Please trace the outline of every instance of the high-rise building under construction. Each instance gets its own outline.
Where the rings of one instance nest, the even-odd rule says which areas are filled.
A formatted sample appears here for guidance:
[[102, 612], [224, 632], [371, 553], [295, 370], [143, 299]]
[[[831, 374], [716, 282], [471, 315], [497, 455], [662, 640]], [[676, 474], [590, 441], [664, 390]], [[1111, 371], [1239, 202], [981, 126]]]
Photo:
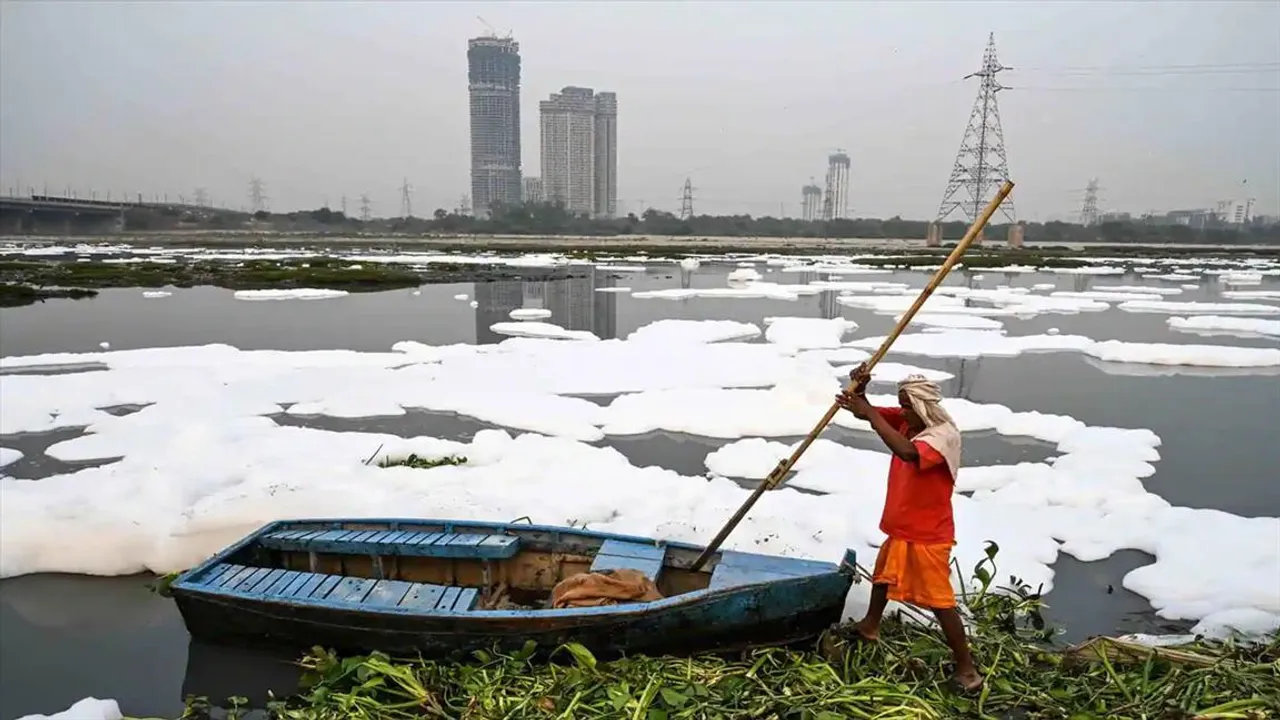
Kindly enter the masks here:
[[521, 64], [518, 43], [508, 37], [487, 36], [470, 39], [468, 45], [468, 79], [470, 114], [471, 174], [471, 194], [473, 213], [478, 217], [488, 217], [494, 204], [518, 204], [521, 200], [520, 81]]
[[569, 86], [540, 103], [541, 166], [544, 193], [547, 201], [563, 204], [570, 212], [598, 217], [613, 217], [617, 212], [617, 103], [615, 94], [610, 92], [595, 93], [592, 89]]

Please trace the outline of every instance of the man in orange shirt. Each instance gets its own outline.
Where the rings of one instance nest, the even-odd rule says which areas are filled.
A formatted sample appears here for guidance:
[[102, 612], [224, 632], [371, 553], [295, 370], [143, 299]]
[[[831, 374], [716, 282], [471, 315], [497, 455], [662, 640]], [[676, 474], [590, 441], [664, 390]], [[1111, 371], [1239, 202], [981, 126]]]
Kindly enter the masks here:
[[978, 688], [984, 682], [973, 663], [950, 579], [950, 557], [955, 538], [951, 499], [960, 459], [961, 442], [958, 428], [941, 404], [941, 388], [921, 375], [911, 375], [898, 385], [899, 408], [878, 408], [871, 405], [865, 395], [871, 373], [861, 365], [850, 374], [855, 387], [836, 396], [837, 404], [868, 422], [892, 452], [885, 506], [879, 528], [889, 537], [879, 550], [872, 576], [873, 589], [867, 615], [855, 626], [864, 640], [878, 640], [880, 620], [889, 599], [932, 610], [956, 659], [955, 682], [966, 691]]

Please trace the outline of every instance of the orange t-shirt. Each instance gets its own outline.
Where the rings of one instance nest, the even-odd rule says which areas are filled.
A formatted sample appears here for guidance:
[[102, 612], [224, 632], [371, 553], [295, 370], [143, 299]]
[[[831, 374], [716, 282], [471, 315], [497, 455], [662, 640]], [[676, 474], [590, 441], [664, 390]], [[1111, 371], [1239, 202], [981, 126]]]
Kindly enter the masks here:
[[[927, 544], [954, 542], [955, 536], [952, 503], [954, 480], [943, 456], [924, 441], [912, 441], [919, 454], [919, 462], [911, 463], [893, 455], [888, 476], [886, 501], [880, 525], [881, 531], [892, 538]], [[909, 431], [903, 411], [899, 408], [876, 408], [883, 418], [906, 436]]]

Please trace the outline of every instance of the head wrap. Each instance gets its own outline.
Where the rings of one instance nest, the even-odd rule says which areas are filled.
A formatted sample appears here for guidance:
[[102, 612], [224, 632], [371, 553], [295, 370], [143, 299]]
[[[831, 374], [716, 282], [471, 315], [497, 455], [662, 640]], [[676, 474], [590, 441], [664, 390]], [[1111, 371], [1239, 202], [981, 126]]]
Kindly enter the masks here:
[[955, 426], [954, 420], [941, 405], [942, 394], [938, 384], [929, 380], [920, 374], [911, 374], [898, 384], [899, 391], [905, 391], [911, 403], [912, 407], [925, 423], [927, 427], [932, 427], [942, 424], [948, 424]]
[[899, 391], [905, 393], [915, 412], [924, 422], [926, 427], [911, 440], [925, 442], [943, 456], [954, 480], [958, 477], [961, 454], [961, 440], [960, 433], [953, 419], [941, 404], [942, 394], [939, 385], [918, 374], [911, 374], [898, 384]]

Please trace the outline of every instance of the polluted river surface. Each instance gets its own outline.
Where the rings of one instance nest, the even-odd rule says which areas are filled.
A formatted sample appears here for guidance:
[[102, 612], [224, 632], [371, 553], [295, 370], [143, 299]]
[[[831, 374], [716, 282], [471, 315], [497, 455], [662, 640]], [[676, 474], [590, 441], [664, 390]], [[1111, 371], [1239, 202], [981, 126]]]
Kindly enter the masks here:
[[[117, 514], [105, 498], [128, 503], [128, 491], [79, 497], [72, 488], [38, 493], [5, 485], [3, 555], [6, 576], [0, 581], [0, 719], [59, 710], [86, 696], [117, 699], [127, 715], [176, 716], [187, 693], [217, 698], [291, 691], [295, 673], [278, 657], [191, 642], [173, 602], [147, 590], [152, 575], [119, 569], [166, 561], [185, 566], [226, 543], [157, 546], [162, 530], [140, 531], [133, 539], [119, 539], [120, 526], [150, 522], [231, 539], [274, 513], [318, 505], [273, 505], [249, 483], [228, 495], [228, 480], [160, 450], [168, 435], [156, 427], [123, 427], [127, 418], [163, 405], [164, 389], [148, 389], [139, 377], [194, 394], [204, 366], [231, 379], [226, 402], [243, 408], [203, 410], [199, 422], [240, 422], [241, 415], [266, 415], [276, 426], [470, 443], [481, 433], [534, 431], [565, 438], [563, 442], [617, 449], [633, 467], [613, 477], [550, 480], [522, 495], [531, 506], [472, 510], [454, 495], [437, 508], [425, 496], [412, 512], [564, 524], [593, 507], [567, 508], [558, 514], [547, 493], [574, 493], [573, 482], [618, 483], [625, 489], [593, 528], [706, 541], [736, 501], [732, 487], [703, 514], [664, 518], [622, 514], [627, 484], [644, 482], [639, 470], [654, 465], [695, 482], [713, 473], [751, 487], [822, 416], [822, 387], [876, 346], [930, 275], [920, 272], [784, 268], [781, 264], [705, 262], [695, 270], [664, 262], [600, 267], [582, 278], [431, 286], [312, 300], [248, 301], [214, 287], [104, 290], [95, 299], [52, 301], [0, 311], [3, 405], [18, 397], [33, 374], [48, 378], [94, 372], [133, 373], [81, 424], [43, 427], [37, 407], [7, 409], [0, 446], [6, 449], [5, 484], [102, 471], [156, 456], [154, 467], [171, 469], [171, 496], [159, 497], [155, 508]], [[1280, 276], [1238, 287], [1210, 274], [1169, 279], [1130, 273], [955, 271], [938, 306], [925, 308], [933, 325], [910, 329], [935, 341], [890, 354], [886, 377], [918, 370], [940, 371], [946, 397], [967, 400], [954, 414], [965, 431], [964, 467], [978, 469], [958, 486], [958, 559], [967, 573], [985, 538], [998, 537], [1011, 569], [1034, 583], [1048, 578], [1051, 621], [1067, 629], [1066, 640], [1098, 634], [1183, 631], [1217, 612], [1280, 611], [1280, 588], [1256, 577], [1259, 567], [1280, 571], [1279, 549], [1237, 560], [1218, 558], [1232, 582], [1216, 605], [1181, 588], [1206, 582], [1200, 576], [1218, 548], [1269, 536], [1280, 546], [1271, 452], [1280, 362], [1268, 362], [1280, 339], [1265, 325], [1171, 321], [1201, 316], [1280, 320]], [[843, 532], [866, 566], [875, 558], [872, 537], [884, 490], [883, 473], [869, 455], [850, 455], [846, 465], [826, 446], [797, 474], [791, 505], [763, 506], [739, 531], [763, 550], [832, 557], [834, 545], [807, 536]], [[406, 400], [403, 411], [362, 412], [415, 391], [369, 375], [362, 394], [342, 389], [340, 378], [385, 371], [357, 358], [393, 352], [448, 367], [440, 346], [491, 346], [513, 336], [578, 332], [620, 342], [615, 352], [562, 358], [580, 340], [510, 341], [524, 361], [500, 362], [501, 357], [479, 354], [454, 369], [459, 387], [498, 396], [488, 406], [472, 398]], [[274, 411], [261, 412], [216, 351], [128, 360], [128, 350], [226, 345], [240, 350], [355, 351], [360, 354], [320, 358], [297, 372], [318, 374], [310, 411], [297, 411], [293, 395]], [[788, 347], [776, 370], [750, 370], [756, 351], [717, 356], [723, 367], [702, 367], [699, 381], [657, 383], [652, 365], [688, 346], [687, 364], [712, 360], [706, 345]], [[1052, 300], [1010, 314], [959, 311], [965, 295], [1014, 291]], [[1108, 513], [1178, 525], [1182, 544], [1106, 530]], [[882, 442], [862, 428], [838, 424], [822, 435], [836, 446], [883, 453]], [[250, 464], [258, 451], [247, 437], [229, 433], [194, 451], [215, 457], [241, 448]], [[1072, 488], [1024, 480], [1015, 496], [1018, 474], [1048, 473], [1046, 460], [1065, 455], [1053, 470], [1082, 480]], [[74, 446], [92, 423], [120, 417], [121, 428], [102, 431], [105, 449]], [[79, 366], [30, 366], [17, 356], [90, 353]], [[545, 405], [558, 424], [518, 406], [567, 395], [599, 407]], [[1204, 346], [1203, 360], [1168, 365], [1166, 346]], [[801, 521], [780, 510], [820, 501], [827, 519]], [[1068, 417], [1092, 430], [1074, 437], [1033, 413]], [[775, 386], [797, 394], [780, 400], [740, 389]], [[777, 451], [765, 465], [749, 444], [763, 437]], [[768, 423], [770, 401], [803, 421]], [[1060, 548], [1031, 525], [1059, 523]], [[291, 459], [273, 457], [270, 472], [288, 477]], [[246, 376], [267, 361], [290, 368], [283, 356], [244, 364]], [[1126, 574], [1153, 564], [1157, 569], [1125, 587]], [[479, 478], [479, 494], [501, 487], [501, 478]], [[1179, 619], [1162, 619], [1151, 604], [1180, 609]], [[377, 509], [376, 499], [361, 500], [360, 515]], [[716, 386], [716, 375], [751, 376]], [[1039, 339], [1019, 345], [987, 336]], [[883, 402], [891, 383], [870, 388]], [[725, 288], [755, 287], [756, 292], [720, 293]], [[581, 372], [575, 391], [563, 376]]]

